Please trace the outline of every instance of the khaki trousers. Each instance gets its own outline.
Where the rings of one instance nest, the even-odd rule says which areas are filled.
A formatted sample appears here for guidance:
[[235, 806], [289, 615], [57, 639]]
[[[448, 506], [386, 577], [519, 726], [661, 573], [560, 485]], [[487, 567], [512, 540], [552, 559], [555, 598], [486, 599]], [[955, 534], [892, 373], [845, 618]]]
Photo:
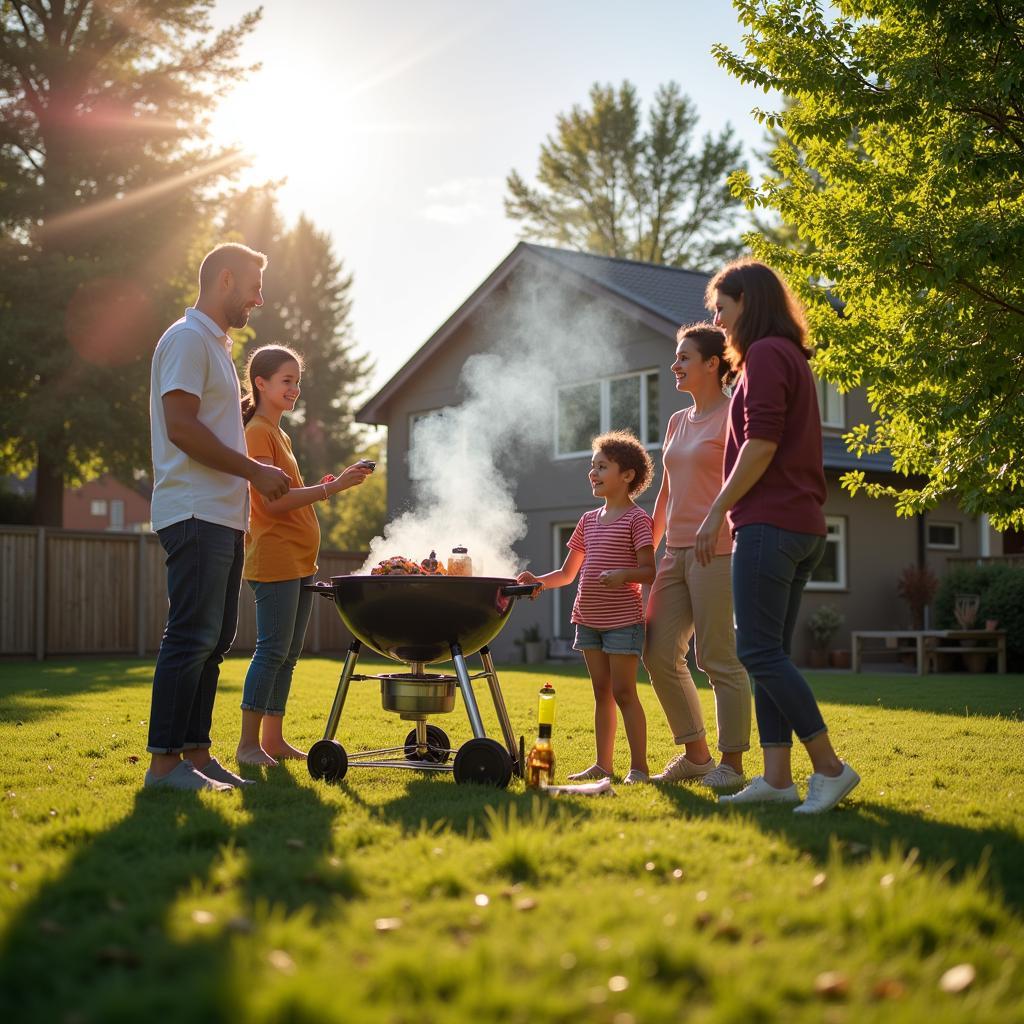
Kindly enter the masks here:
[[723, 752], [743, 752], [750, 748], [751, 696], [750, 680], [736, 653], [731, 580], [731, 555], [716, 555], [706, 568], [698, 564], [692, 548], [668, 548], [660, 561], [648, 602], [646, 639], [643, 660], [678, 745], [695, 741], [705, 735], [702, 711], [693, 678], [685, 661], [690, 635], [694, 635], [697, 666], [708, 675], [715, 696], [718, 732], [718, 749]]

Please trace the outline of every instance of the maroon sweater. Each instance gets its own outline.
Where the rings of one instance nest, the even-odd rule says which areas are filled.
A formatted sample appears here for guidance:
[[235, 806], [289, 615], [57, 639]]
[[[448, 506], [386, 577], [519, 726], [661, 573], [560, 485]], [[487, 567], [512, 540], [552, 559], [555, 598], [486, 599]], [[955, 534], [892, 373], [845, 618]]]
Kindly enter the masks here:
[[727, 479], [735, 464], [741, 447], [746, 439], [763, 439], [779, 445], [764, 474], [730, 511], [729, 520], [733, 530], [751, 524], [769, 524], [790, 531], [824, 536], [827, 532], [822, 507], [826, 498], [820, 415], [814, 379], [804, 352], [788, 338], [766, 337], [753, 342], [746, 355], [744, 369], [732, 396], [723, 474]]

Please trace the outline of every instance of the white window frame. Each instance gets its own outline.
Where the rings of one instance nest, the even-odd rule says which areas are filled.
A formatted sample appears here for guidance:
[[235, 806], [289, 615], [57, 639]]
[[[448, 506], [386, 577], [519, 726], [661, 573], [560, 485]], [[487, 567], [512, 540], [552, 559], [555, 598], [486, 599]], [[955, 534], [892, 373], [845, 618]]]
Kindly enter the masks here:
[[[556, 460], [573, 459], [591, 455], [590, 449], [568, 452], [558, 452], [560, 430], [559, 417], [560, 402], [559, 398], [561, 391], [595, 383], [599, 383], [599, 432], [603, 433], [613, 428], [610, 424], [610, 401], [611, 385], [613, 381], [637, 377], [639, 381], [640, 400], [639, 419], [642, 426], [648, 422], [648, 380], [651, 376], [658, 377], [659, 369], [645, 369], [601, 378], [594, 378], [560, 386], [556, 389], [553, 444], [554, 456]], [[642, 441], [646, 448], [651, 450], [660, 448], [662, 441], [660, 433], [661, 425], [659, 415], [658, 435], [655, 439]]]
[[[552, 523], [552, 568], [557, 570], [563, 563], [568, 553], [568, 549], [560, 542], [560, 532], [564, 529], [574, 529], [578, 521], [565, 521]], [[552, 605], [552, 637], [559, 637], [562, 626], [562, 601], [570, 596], [571, 588], [554, 588], [551, 592], [553, 598]], [[571, 636], [567, 638], [570, 642], [575, 638]]]
[[92, 499], [90, 502], [90, 515], [98, 517], [106, 517], [108, 514], [108, 504], [106, 499]]
[[[927, 535], [926, 545], [928, 549], [934, 550], [957, 551], [961, 550], [961, 536], [960, 523], [956, 522], [940, 521], [928, 521], [926, 525]], [[954, 532], [954, 542], [950, 544], [936, 542], [931, 539], [931, 530], [932, 526], [948, 528], [952, 528]]]
[[[834, 385], [823, 379], [816, 377], [816, 390], [819, 410], [823, 427], [842, 429], [845, 427], [845, 396]], [[830, 406], [834, 406], [831, 419], [828, 411]]]
[[827, 534], [827, 543], [837, 545], [836, 557], [837, 577], [836, 581], [819, 581], [809, 580], [804, 589], [812, 591], [844, 591], [848, 589], [847, 555], [848, 551], [847, 532], [847, 516], [829, 515], [826, 517], [826, 527], [836, 527], [836, 534]]

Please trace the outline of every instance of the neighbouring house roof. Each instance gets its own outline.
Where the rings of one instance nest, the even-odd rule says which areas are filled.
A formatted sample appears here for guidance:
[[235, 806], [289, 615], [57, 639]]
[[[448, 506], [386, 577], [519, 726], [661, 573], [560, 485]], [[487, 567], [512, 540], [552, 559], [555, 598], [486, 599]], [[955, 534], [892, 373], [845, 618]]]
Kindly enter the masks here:
[[[521, 241], [470, 296], [406, 363], [356, 414], [357, 421], [369, 423], [386, 423], [387, 404], [427, 361], [434, 357], [455, 332], [492, 292], [502, 284], [515, 269], [526, 263], [554, 269], [566, 275], [585, 291], [603, 296], [673, 341], [679, 325], [710, 318], [704, 303], [704, 294], [710, 274], [650, 263], [600, 256]], [[862, 469], [869, 472], [892, 472], [892, 458], [887, 453], [857, 458], [848, 452], [840, 437], [824, 436], [824, 464], [826, 469], [837, 470]]]

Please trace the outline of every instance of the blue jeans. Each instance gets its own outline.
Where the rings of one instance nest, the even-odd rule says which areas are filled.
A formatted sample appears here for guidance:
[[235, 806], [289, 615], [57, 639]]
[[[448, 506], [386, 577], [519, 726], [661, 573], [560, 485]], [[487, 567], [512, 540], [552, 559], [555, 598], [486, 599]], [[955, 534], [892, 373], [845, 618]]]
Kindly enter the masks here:
[[154, 674], [147, 750], [152, 753], [170, 754], [211, 745], [210, 733], [220, 665], [236, 633], [239, 589], [244, 558], [244, 533], [232, 528], [192, 518], [171, 525], [157, 532], [166, 554], [167, 584], [169, 607]]
[[257, 645], [244, 682], [241, 709], [276, 716], [284, 715], [294, 669], [301, 652], [312, 607], [313, 593], [303, 589], [303, 585], [313, 582], [313, 575], [306, 578], [274, 582], [247, 581], [256, 599]]
[[756, 720], [762, 747], [791, 746], [793, 733], [804, 743], [827, 730], [812, 690], [790, 658], [791, 642], [805, 584], [824, 553], [826, 541], [822, 536], [792, 532], [762, 523], [740, 527], [736, 532], [732, 562], [734, 606], [738, 657], [753, 679]]

